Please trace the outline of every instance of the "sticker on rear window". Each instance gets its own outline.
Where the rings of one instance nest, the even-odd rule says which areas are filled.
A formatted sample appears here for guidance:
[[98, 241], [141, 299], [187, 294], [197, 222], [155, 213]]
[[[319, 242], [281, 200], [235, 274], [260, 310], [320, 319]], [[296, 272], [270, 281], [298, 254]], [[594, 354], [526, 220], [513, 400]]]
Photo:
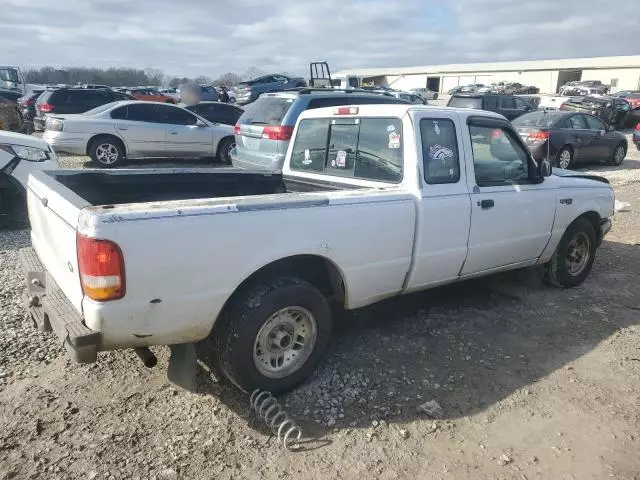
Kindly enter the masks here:
[[335, 163], [337, 168], [345, 168], [346, 166], [346, 160], [347, 152], [341, 150], [337, 152]]
[[448, 158], [452, 158], [454, 155], [452, 150], [446, 147], [444, 147], [438, 144], [434, 144], [436, 145], [431, 146], [429, 150], [429, 158], [436, 160], [444, 160]]
[[387, 128], [387, 132], [389, 132], [390, 133], [395, 131], [395, 126], [393, 125], [388, 125]]
[[396, 149], [400, 148], [400, 135], [399, 133], [391, 132], [389, 135], [389, 141], [388, 148], [391, 149]]
[[304, 152], [304, 159], [301, 164], [308, 165], [312, 163], [310, 151], [311, 150], [307, 149]]

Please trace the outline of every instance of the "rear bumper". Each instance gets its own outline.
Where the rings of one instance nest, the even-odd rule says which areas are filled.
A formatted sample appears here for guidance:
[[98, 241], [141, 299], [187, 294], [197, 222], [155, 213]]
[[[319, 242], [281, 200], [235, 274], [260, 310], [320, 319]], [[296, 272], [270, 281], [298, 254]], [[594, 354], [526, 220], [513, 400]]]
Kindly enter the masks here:
[[234, 151], [231, 156], [232, 158], [232, 164], [235, 168], [255, 170], [281, 171], [284, 165], [285, 154], [265, 154], [255, 150], [251, 150], [241, 147], [237, 141]]
[[66, 132], [57, 132], [46, 130], [42, 138], [57, 152], [64, 152], [79, 155], [87, 155], [87, 147], [88, 137], [83, 135], [74, 134], [70, 134]]
[[19, 253], [27, 284], [27, 291], [25, 298], [28, 309], [35, 326], [41, 331], [48, 332], [53, 331], [60, 340], [73, 360], [79, 363], [92, 363], [96, 361], [101, 339], [100, 333], [89, 329], [84, 323], [82, 317], [73, 306], [43, 266], [36, 252], [32, 247], [21, 249]]

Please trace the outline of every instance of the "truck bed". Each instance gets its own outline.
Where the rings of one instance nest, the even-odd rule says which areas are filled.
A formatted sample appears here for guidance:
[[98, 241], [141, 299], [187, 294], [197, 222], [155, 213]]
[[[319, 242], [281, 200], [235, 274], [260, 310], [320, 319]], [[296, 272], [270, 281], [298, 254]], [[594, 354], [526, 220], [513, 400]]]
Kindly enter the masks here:
[[285, 177], [281, 174], [247, 172], [229, 169], [201, 169], [188, 171], [182, 170], [123, 170], [111, 172], [91, 172], [62, 171], [49, 174], [52, 178], [66, 187], [91, 205], [112, 205], [164, 201], [260, 195], [282, 193], [331, 191], [342, 189], [353, 189], [353, 186], [330, 183], [309, 182]]

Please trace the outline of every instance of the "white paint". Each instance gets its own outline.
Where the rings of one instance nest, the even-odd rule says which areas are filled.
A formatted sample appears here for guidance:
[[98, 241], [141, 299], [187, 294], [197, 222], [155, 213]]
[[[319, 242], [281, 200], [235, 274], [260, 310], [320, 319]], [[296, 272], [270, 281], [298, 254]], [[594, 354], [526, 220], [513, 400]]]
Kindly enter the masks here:
[[[159, 202], [115, 206], [112, 210], [88, 207], [65, 187], [41, 174], [32, 176], [29, 183], [34, 247], [55, 280], [83, 316], [88, 327], [101, 332], [104, 349], [198, 341], [207, 335], [226, 301], [244, 280], [267, 264], [294, 255], [317, 255], [335, 264], [345, 283], [347, 308], [358, 308], [394, 295], [473, 277], [547, 261], [568, 225], [583, 212], [596, 211], [603, 219], [613, 216], [613, 191], [608, 185], [591, 180], [550, 177], [540, 184], [508, 188], [489, 187], [476, 190], [471, 144], [467, 126], [469, 114], [498, 118], [497, 114], [459, 109], [397, 105], [360, 105], [358, 117], [386, 117], [402, 119], [404, 178], [399, 185], [290, 170], [289, 161], [297, 132], [296, 128], [282, 174], [304, 179], [335, 180], [363, 188], [351, 190]], [[74, 260], [76, 227], [81, 234], [115, 241], [123, 251], [126, 274], [126, 296], [120, 300], [101, 303], [85, 298], [78, 304], [79, 277], [64, 272], [67, 262]], [[422, 119], [450, 119], [456, 127], [461, 174], [458, 183], [428, 186], [423, 179], [422, 148], [419, 125]], [[333, 108], [304, 111], [300, 119], [333, 117]], [[280, 209], [246, 210], [242, 206], [277, 200]], [[486, 197], [494, 199], [495, 209], [482, 211], [476, 202]], [[297, 201], [325, 199], [316, 206], [295, 207]], [[38, 206], [35, 192], [50, 199], [48, 209]], [[559, 198], [573, 198], [572, 206], [559, 205]], [[136, 334], [153, 335], [139, 339]]]

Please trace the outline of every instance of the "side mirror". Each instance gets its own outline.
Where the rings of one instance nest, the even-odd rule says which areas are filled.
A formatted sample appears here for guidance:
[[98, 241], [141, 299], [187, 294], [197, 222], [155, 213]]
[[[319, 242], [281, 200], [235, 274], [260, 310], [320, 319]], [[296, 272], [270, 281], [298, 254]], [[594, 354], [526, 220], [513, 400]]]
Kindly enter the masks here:
[[607, 128], [607, 130], [608, 132], [612, 132], [616, 130], [615, 127], [616, 126], [610, 125]]
[[199, 127], [205, 127], [208, 125], [201, 120], [199, 118], [196, 123], [196, 126]]
[[538, 164], [538, 169], [539, 177], [543, 177], [542, 178], [551, 176], [552, 172], [552, 166], [551, 161], [547, 158], [543, 158]]

